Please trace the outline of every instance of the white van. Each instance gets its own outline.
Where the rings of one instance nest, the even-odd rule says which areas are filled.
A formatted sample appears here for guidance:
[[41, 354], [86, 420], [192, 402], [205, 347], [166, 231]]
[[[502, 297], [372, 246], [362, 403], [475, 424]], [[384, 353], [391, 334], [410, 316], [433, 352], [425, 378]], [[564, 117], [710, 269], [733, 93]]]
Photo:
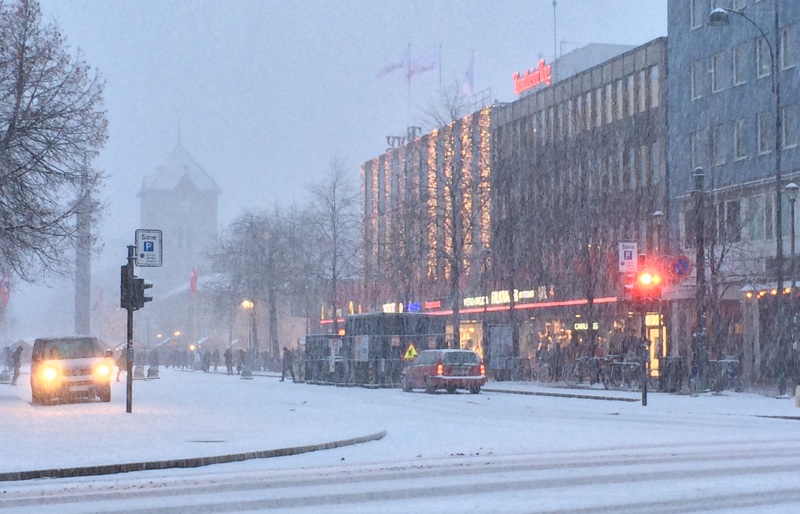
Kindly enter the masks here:
[[31, 362], [31, 372], [30, 379], [33, 404], [50, 403], [56, 399], [63, 401], [74, 401], [78, 399], [92, 400], [98, 398], [104, 402], [109, 402], [111, 397], [111, 380], [113, 365], [112, 360], [104, 354], [96, 337], [81, 336], [40, 338], [34, 341]]

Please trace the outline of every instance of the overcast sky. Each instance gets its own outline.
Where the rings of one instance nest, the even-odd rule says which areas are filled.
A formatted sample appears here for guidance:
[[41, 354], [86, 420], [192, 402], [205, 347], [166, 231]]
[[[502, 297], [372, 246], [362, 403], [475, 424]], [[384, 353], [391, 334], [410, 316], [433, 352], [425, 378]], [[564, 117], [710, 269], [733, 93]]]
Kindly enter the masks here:
[[[103, 195], [111, 210], [99, 229], [105, 250], [102, 262], [122, 263], [139, 222], [138, 192], [144, 175], [153, 172], [179, 141], [221, 188], [220, 226], [230, 223], [243, 209], [260, 209], [275, 201], [302, 200], [306, 186], [324, 171], [333, 155], [345, 160], [357, 184], [359, 164], [385, 151], [387, 135], [405, 135], [407, 125], [421, 125], [420, 111], [433, 102], [441, 80], [444, 85], [462, 81], [474, 53], [474, 92], [490, 89], [493, 100], [514, 101], [512, 73], [533, 68], [539, 58], [552, 59], [555, 48], [564, 53], [589, 43], [641, 44], [667, 34], [667, 0], [557, 0], [554, 40], [554, 9], [552, 0], [409, 0], [405, 1], [345, 0], [202, 0], [40, 0], [45, 19], [57, 22], [73, 52], [80, 49], [86, 61], [106, 78], [105, 95], [110, 138], [95, 165], [109, 175]], [[399, 72], [377, 79], [380, 68], [406, 55], [410, 44], [412, 61], [423, 56], [441, 56], [441, 69], [414, 76], [410, 85]]]

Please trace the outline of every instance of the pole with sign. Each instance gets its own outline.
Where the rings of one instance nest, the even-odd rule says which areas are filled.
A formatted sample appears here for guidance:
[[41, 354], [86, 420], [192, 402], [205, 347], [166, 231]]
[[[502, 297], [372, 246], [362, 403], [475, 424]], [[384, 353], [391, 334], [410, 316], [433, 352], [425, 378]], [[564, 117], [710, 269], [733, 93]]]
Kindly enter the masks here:
[[153, 298], [145, 296], [145, 290], [151, 288], [153, 284], [146, 284], [144, 279], [136, 277], [134, 273], [134, 266], [147, 267], [157, 267], [162, 265], [162, 231], [155, 229], [136, 229], [135, 234], [135, 245], [127, 245], [127, 264], [121, 267], [120, 306], [127, 310], [126, 337], [127, 374], [126, 381], [126, 413], [132, 413], [132, 388], [134, 356], [133, 351], [133, 331], [134, 325], [133, 312], [144, 307], [144, 304]]

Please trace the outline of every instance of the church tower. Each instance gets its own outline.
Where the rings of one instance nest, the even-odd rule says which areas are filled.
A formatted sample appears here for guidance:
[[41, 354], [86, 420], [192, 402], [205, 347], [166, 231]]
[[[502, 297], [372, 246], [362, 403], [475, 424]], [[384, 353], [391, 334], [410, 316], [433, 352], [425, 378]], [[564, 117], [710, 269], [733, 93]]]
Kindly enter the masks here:
[[136, 268], [141, 276], [154, 283], [154, 294], [163, 297], [179, 289], [188, 287], [193, 267], [199, 276], [208, 271], [208, 251], [217, 238], [218, 212], [218, 197], [221, 191], [214, 181], [179, 143], [164, 162], [153, 174], [145, 176], [139, 193], [141, 209], [141, 229], [161, 229], [163, 233], [163, 265], [159, 268]]

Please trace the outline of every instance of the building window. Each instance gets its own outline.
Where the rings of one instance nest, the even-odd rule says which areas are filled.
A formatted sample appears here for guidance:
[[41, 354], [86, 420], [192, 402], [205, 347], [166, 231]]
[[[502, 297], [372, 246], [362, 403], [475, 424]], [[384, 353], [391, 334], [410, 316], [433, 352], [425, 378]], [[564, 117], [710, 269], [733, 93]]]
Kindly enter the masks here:
[[711, 85], [712, 93], [718, 92], [724, 89], [726, 85], [726, 70], [727, 60], [724, 52], [714, 54], [711, 58]]
[[771, 195], [765, 196], [764, 215], [765, 221], [764, 225], [765, 231], [765, 236], [768, 240], [773, 238], [773, 201]]
[[732, 61], [733, 67], [733, 85], [740, 85], [745, 83], [747, 79], [747, 60], [748, 52], [745, 45], [741, 45], [733, 48], [733, 57]]
[[583, 123], [582, 119], [584, 114], [583, 97], [579, 95], [575, 100], [575, 132], [580, 133], [583, 128]]
[[748, 198], [748, 205], [747, 222], [749, 239], [754, 241], [764, 239], [765, 235], [765, 220], [764, 203], [762, 195]]
[[623, 79], [617, 79], [615, 83], [615, 105], [616, 119], [621, 120], [623, 116], [624, 95], [623, 86]]
[[712, 146], [712, 165], [717, 166], [723, 165], [725, 162], [725, 150], [723, 136], [723, 125], [715, 125], [712, 130], [712, 138], [711, 142]]
[[726, 226], [725, 234], [727, 242], [734, 243], [739, 242], [741, 239], [742, 226], [741, 219], [741, 211], [740, 202], [737, 200], [726, 202], [725, 222]]
[[591, 129], [592, 125], [593, 114], [592, 107], [592, 93], [588, 91], [585, 95], [585, 114], [584, 118], [585, 128], [587, 130]]
[[735, 122], [734, 129], [734, 151], [736, 160], [741, 160], [747, 158], [747, 149], [746, 126], [744, 118]]
[[692, 146], [691, 150], [692, 160], [692, 169], [703, 166], [704, 155], [703, 150], [705, 147], [705, 131], [701, 130], [693, 133], [691, 138]]
[[703, 93], [703, 82], [704, 68], [703, 61], [694, 61], [691, 66], [691, 93], [692, 101], [701, 98]]
[[757, 39], [756, 52], [756, 61], [757, 75], [759, 78], [769, 76], [771, 73], [772, 62], [769, 44], [765, 38], [761, 37]]
[[637, 98], [638, 112], [644, 112], [646, 109], [647, 94], [646, 93], [647, 84], [646, 77], [646, 70], [640, 70], [638, 77], [638, 93]]
[[595, 101], [594, 105], [595, 119], [595, 126], [599, 128], [602, 124], [603, 113], [602, 94], [602, 89], [598, 87], [595, 91]]
[[565, 114], [566, 118], [565, 122], [567, 127], [568, 135], [571, 136], [574, 134], [574, 114], [575, 106], [574, 99], [569, 99], [567, 102], [567, 108]]
[[707, 8], [707, 0], [691, 0], [691, 4], [690, 17], [691, 15], [690, 23], [691, 29], [697, 29], [703, 25], [709, 11]]
[[758, 132], [757, 136], [758, 144], [758, 154], [765, 154], [770, 152], [772, 147], [771, 143], [770, 118], [766, 112], [762, 112], [757, 115], [757, 124]]
[[626, 87], [627, 107], [626, 111], [628, 116], [632, 116], [635, 112], [635, 78], [633, 74], [626, 76]]
[[605, 84], [605, 123], [611, 123], [613, 120], [613, 108], [614, 104], [613, 97], [613, 88], [611, 83]]
[[659, 68], [657, 64], [649, 68], [649, 73], [650, 81], [649, 79], [650, 89], [650, 108], [657, 108], [659, 105]]
[[797, 125], [798, 121], [797, 114], [797, 104], [782, 107], [782, 147], [783, 149], [796, 147], [798, 142], [798, 129]]
[[796, 50], [797, 46], [796, 25], [789, 25], [791, 26], [784, 27], [781, 32], [781, 61], [782, 69], [787, 69], [796, 66]]

